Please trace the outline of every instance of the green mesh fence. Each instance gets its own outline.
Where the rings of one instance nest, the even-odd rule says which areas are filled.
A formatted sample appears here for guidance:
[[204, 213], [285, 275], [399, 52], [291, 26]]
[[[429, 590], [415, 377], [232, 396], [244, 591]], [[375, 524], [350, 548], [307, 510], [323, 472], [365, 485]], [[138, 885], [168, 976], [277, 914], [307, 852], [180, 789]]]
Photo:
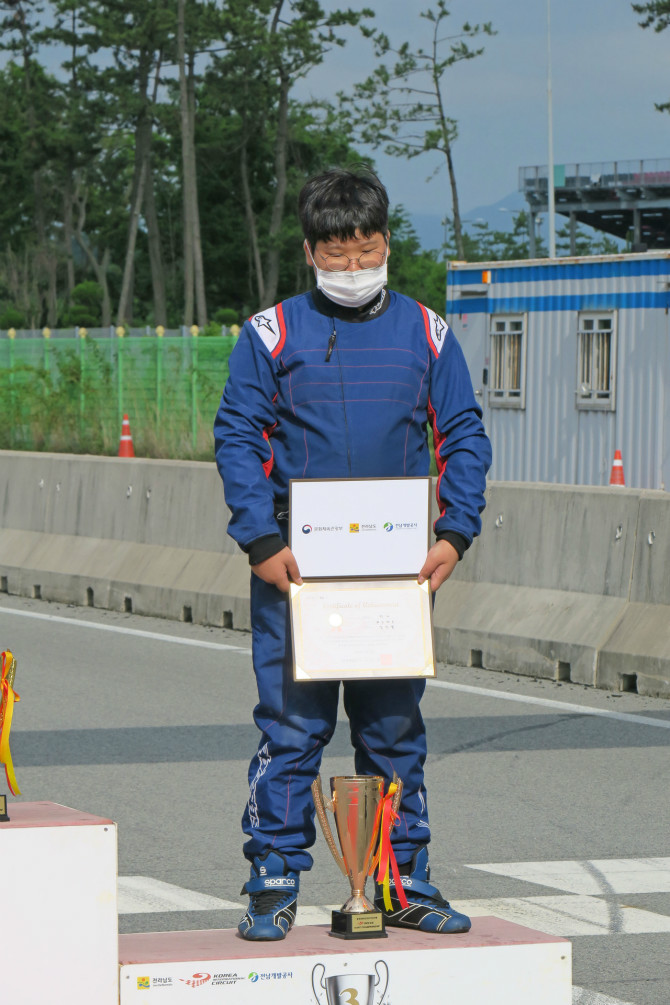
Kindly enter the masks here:
[[235, 341], [232, 337], [157, 337], [93, 338], [89, 336], [78, 338], [0, 338], [0, 448], [117, 454], [123, 414], [129, 415], [135, 450], [138, 456], [211, 459], [213, 455], [213, 420], [228, 373], [228, 360]]

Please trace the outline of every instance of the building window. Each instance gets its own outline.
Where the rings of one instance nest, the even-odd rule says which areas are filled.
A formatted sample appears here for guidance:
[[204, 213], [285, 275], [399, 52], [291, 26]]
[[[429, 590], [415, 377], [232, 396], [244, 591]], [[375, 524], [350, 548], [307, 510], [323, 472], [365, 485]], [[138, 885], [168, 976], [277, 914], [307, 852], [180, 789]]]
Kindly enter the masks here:
[[615, 318], [614, 311], [605, 313], [585, 313], [579, 315], [578, 328], [578, 366], [576, 400], [578, 408], [596, 408], [613, 410], [615, 406], [615, 371], [616, 367]]
[[501, 406], [523, 408], [525, 395], [525, 341], [524, 337], [525, 315], [513, 316], [493, 316], [491, 320], [491, 372], [489, 402], [492, 406]]

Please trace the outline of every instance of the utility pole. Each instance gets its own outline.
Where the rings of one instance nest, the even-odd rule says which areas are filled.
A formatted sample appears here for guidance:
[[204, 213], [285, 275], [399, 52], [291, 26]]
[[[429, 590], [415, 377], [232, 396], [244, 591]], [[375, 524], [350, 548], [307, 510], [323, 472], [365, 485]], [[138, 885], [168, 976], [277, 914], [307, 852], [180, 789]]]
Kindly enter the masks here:
[[547, 89], [548, 111], [548, 205], [549, 227], [549, 258], [556, 258], [555, 211], [554, 159], [553, 144], [552, 86], [551, 75], [551, 0], [547, 0]]

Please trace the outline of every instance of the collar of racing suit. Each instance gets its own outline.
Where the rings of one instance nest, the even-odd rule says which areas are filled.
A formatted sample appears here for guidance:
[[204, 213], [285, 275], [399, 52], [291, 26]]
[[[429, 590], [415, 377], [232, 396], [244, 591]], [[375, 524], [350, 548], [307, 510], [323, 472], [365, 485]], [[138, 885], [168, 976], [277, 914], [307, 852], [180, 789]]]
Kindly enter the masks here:
[[347, 307], [339, 305], [332, 301], [319, 289], [312, 290], [312, 296], [315, 307], [323, 315], [350, 323], [361, 323], [383, 315], [388, 307], [390, 299], [388, 289], [384, 288], [373, 300], [360, 307]]

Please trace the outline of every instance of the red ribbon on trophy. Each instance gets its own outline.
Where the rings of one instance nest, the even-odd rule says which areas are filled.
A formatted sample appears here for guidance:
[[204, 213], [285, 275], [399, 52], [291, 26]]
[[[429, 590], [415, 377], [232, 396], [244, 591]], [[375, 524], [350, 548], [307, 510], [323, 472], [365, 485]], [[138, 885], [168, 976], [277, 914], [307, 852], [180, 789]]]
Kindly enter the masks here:
[[372, 872], [377, 866], [377, 874], [376, 881], [382, 885], [383, 899], [385, 908], [389, 913], [393, 911], [390, 893], [390, 874], [393, 875], [397, 897], [403, 910], [409, 906], [404, 891], [397, 863], [390, 839], [391, 832], [399, 817], [393, 808], [393, 798], [398, 788], [397, 783], [391, 782], [381, 805], [381, 818], [379, 848], [372, 865]]
[[0, 702], [0, 764], [4, 764], [7, 781], [11, 794], [16, 796], [21, 794], [15, 776], [9, 744], [9, 737], [13, 714], [14, 703], [19, 701], [20, 697], [13, 689], [16, 671], [16, 661], [12, 653], [8, 650], [1, 653]]

